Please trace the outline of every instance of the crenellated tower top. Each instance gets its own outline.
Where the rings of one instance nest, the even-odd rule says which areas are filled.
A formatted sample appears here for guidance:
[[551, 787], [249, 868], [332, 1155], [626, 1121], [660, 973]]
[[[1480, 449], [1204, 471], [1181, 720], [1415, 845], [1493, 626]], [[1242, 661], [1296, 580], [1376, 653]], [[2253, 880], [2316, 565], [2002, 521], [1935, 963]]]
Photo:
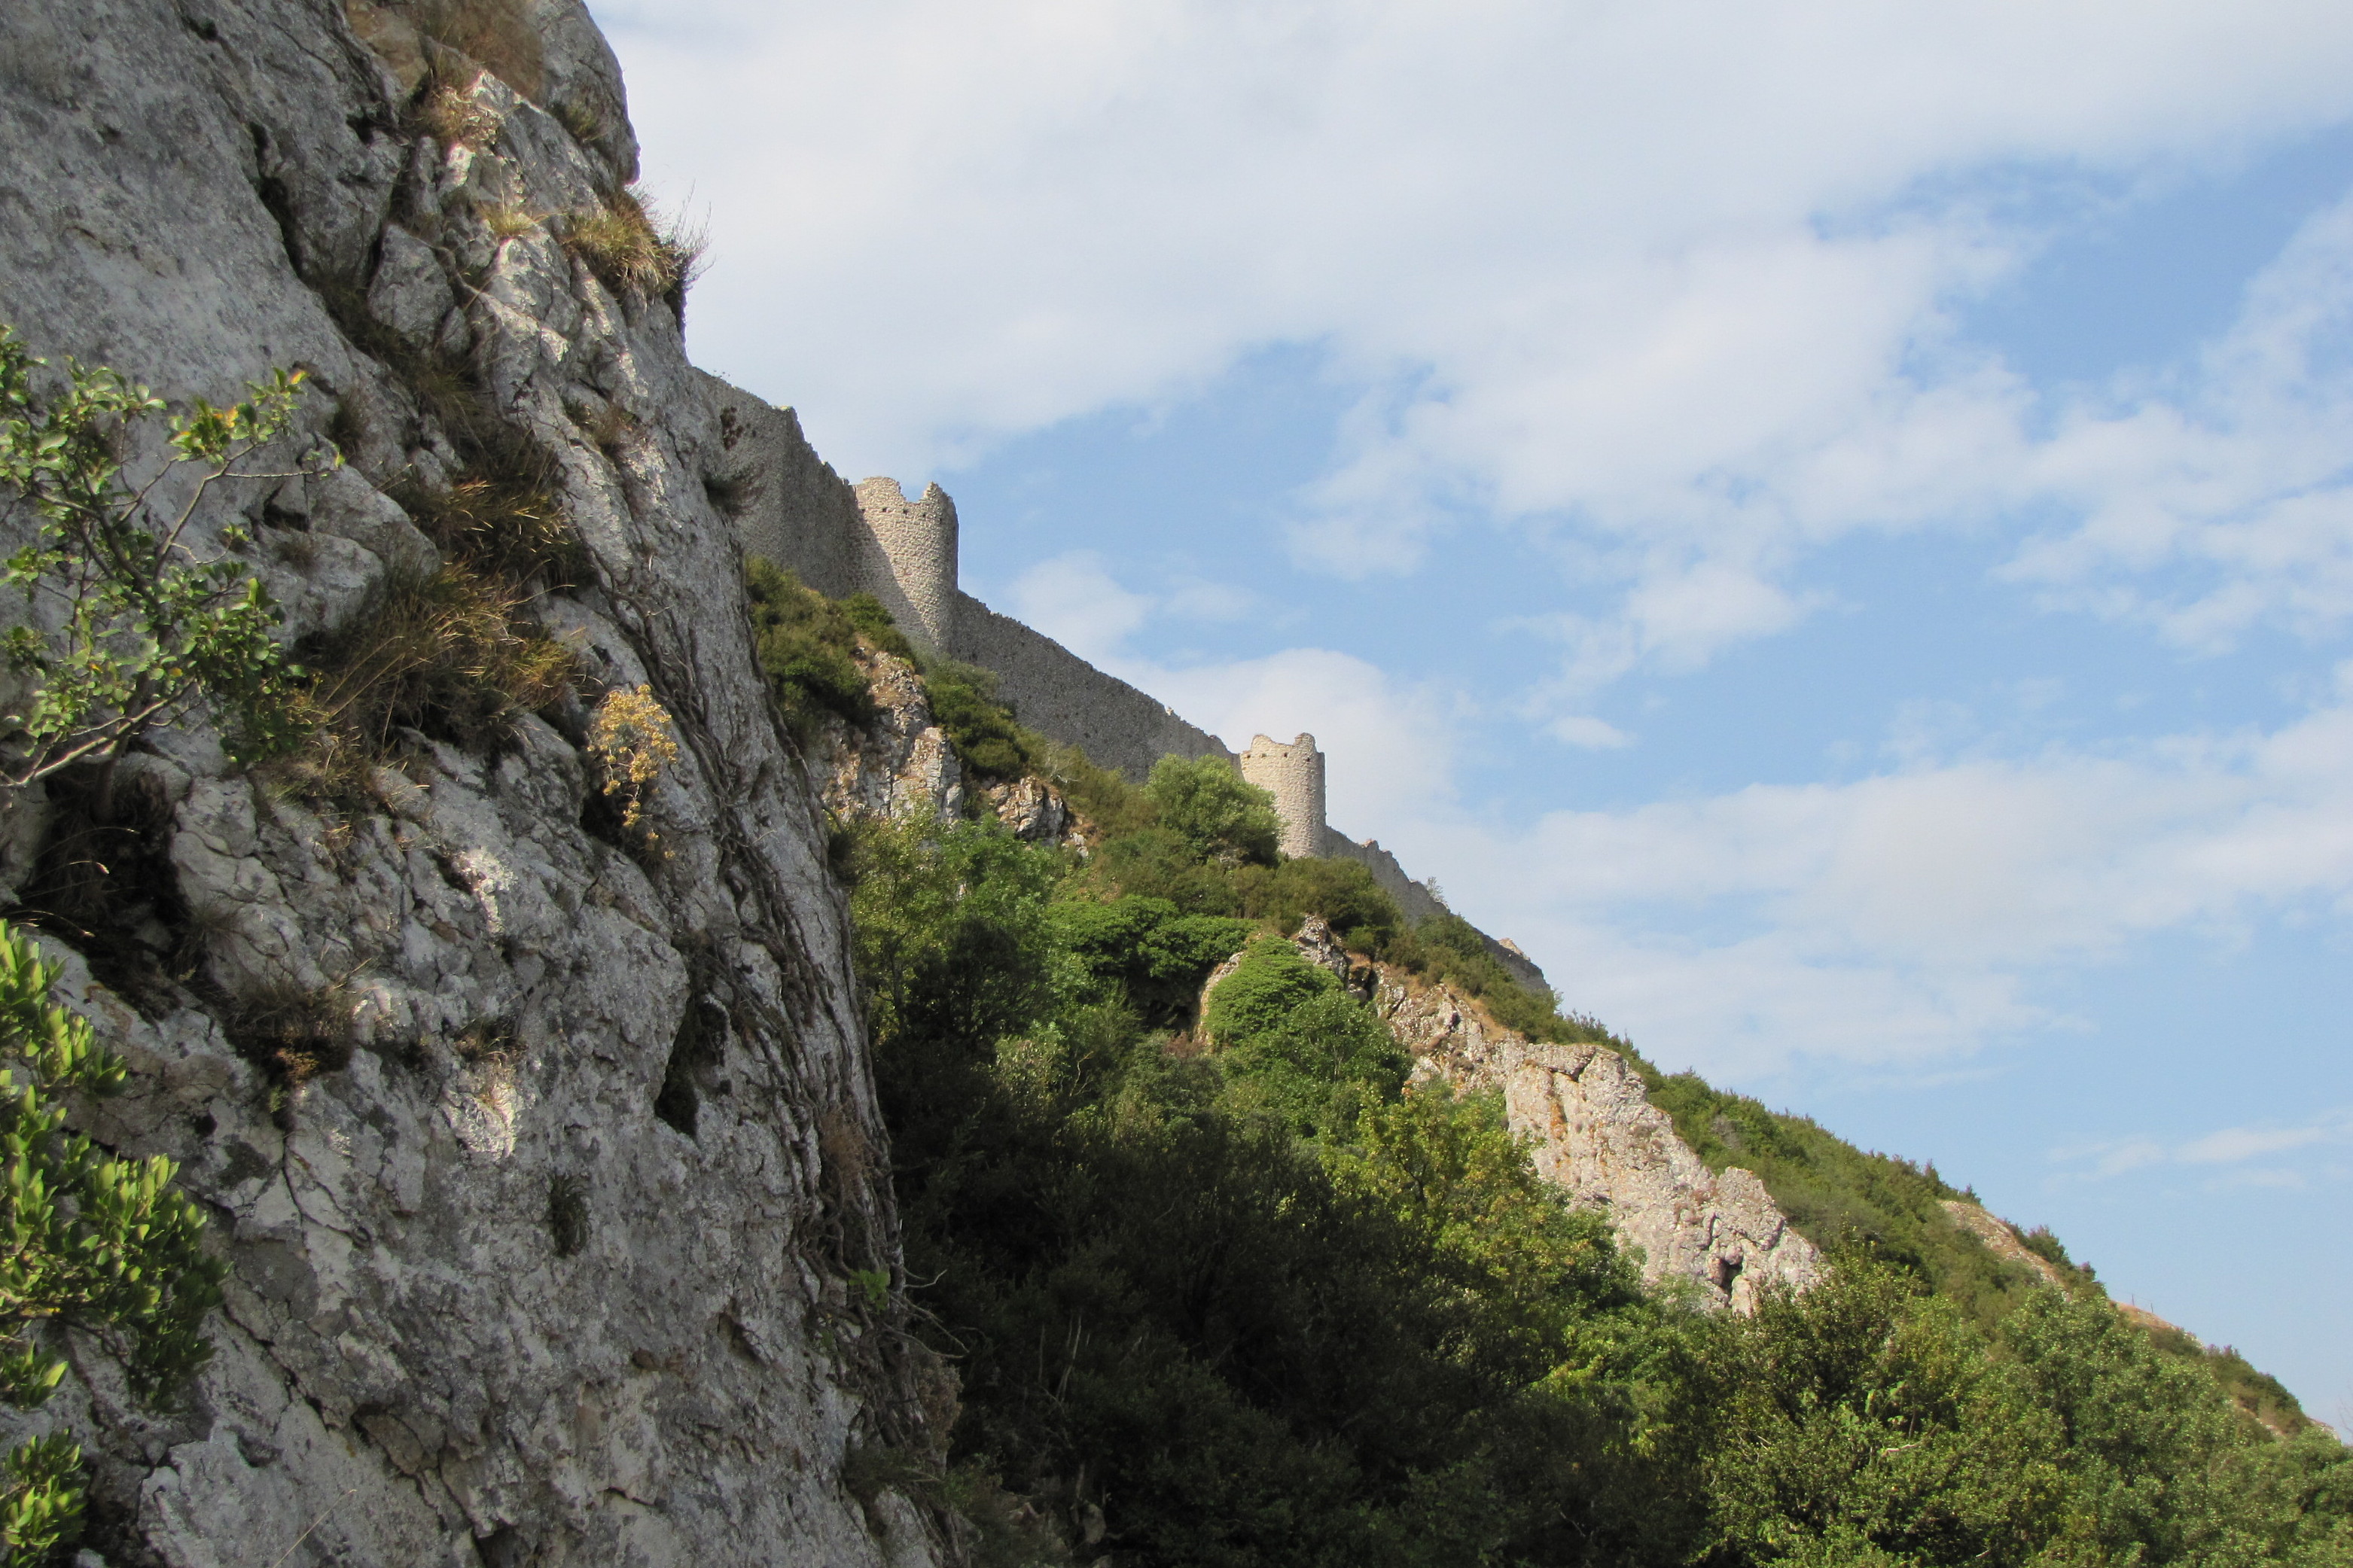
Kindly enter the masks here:
[[1301, 733], [1290, 743], [1281, 743], [1261, 733], [1240, 757], [1240, 775], [1248, 782], [1272, 793], [1283, 829], [1281, 848], [1288, 858], [1308, 858], [1323, 854], [1326, 831], [1326, 763], [1312, 734]]
[[936, 483], [928, 484], [918, 500], [909, 500], [895, 478], [870, 478], [854, 489], [864, 534], [851, 568], [858, 589], [875, 595], [917, 647], [935, 657], [952, 657], [956, 647], [955, 615], [958, 592], [958, 524], [954, 502]]

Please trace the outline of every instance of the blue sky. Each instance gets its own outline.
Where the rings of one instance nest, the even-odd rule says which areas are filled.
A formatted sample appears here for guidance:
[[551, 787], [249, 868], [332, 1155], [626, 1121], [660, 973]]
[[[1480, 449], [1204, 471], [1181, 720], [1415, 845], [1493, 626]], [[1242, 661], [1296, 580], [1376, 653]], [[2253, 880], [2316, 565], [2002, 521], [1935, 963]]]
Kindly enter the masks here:
[[697, 362], [787, 405], [844, 474], [939, 479], [959, 501], [966, 584], [1236, 742], [1312, 730], [1331, 755], [1335, 825], [1381, 840], [1648, 1053], [1940, 1169], [2021, 1225], [2050, 1224], [2113, 1289], [2280, 1373], [2321, 1418], [2353, 1423], [2353, 1260], [2332, 1242], [2353, 1159], [2353, 15], [2334, 5], [1681, 3], [1142, 0], [1131, 6], [603, 0], [657, 193], [710, 225], [713, 261], [689, 310]]

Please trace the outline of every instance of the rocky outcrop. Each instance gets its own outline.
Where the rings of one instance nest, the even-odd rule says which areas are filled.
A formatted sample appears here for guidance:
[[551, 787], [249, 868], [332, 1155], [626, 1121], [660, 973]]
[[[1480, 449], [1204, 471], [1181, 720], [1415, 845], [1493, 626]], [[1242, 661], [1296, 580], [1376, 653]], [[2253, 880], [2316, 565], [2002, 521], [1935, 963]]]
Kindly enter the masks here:
[[1382, 965], [1374, 1005], [1415, 1057], [1417, 1077], [1440, 1079], [1462, 1092], [1501, 1091], [1509, 1127], [1530, 1139], [1536, 1171], [1580, 1205], [1606, 1210], [1621, 1242], [1641, 1248], [1648, 1281], [1685, 1281], [1703, 1306], [1751, 1312], [1767, 1283], [1802, 1290], [1820, 1278], [1819, 1249], [1791, 1226], [1757, 1175], [1741, 1168], [1713, 1172], [1675, 1132], [1670, 1117], [1649, 1102], [1641, 1078], [1620, 1054], [1595, 1044], [1539, 1044], [1495, 1025], [1468, 998]]
[[857, 658], [875, 708], [871, 717], [854, 725], [834, 715], [820, 716], [808, 760], [827, 809], [839, 819], [952, 821], [970, 807], [992, 814], [1017, 837], [1036, 843], [1063, 843], [1073, 828], [1073, 818], [1060, 792], [1030, 775], [1007, 782], [968, 777], [947, 736], [934, 718], [921, 677], [912, 664], [889, 653], [863, 649]]
[[966, 789], [963, 769], [944, 731], [934, 722], [919, 675], [906, 661], [885, 654], [861, 653], [858, 660], [869, 682], [876, 710], [869, 721], [855, 725], [831, 714], [820, 717], [818, 742], [809, 751], [827, 806], [840, 817], [893, 820], [914, 815], [929, 819], [944, 819], [962, 813]]
[[2042, 1283], [2067, 1292], [2070, 1281], [2056, 1265], [2027, 1247], [2008, 1224], [1977, 1204], [1963, 1200], [1941, 1199], [1939, 1205], [1956, 1226], [1971, 1235], [2001, 1260], [2029, 1271]]
[[[650, 798], [659, 850], [601, 828], [575, 715], [522, 716], [505, 743], [470, 751], [411, 733], [357, 805], [307, 806], [229, 766], [202, 725], [164, 736], [129, 768], [138, 869], [69, 963], [69, 993], [132, 1061], [132, 1090], [91, 1113], [90, 1131], [124, 1152], [174, 1156], [232, 1268], [212, 1366], [177, 1407], [138, 1408], [100, 1344], [75, 1339], [69, 1388], [13, 1430], [69, 1423], [92, 1455], [92, 1549], [110, 1563], [920, 1563], [936, 1560], [938, 1531], [892, 1492], [853, 1499], [841, 1477], [856, 1445], [921, 1445], [944, 1403], [942, 1374], [909, 1352], [881, 1286], [899, 1270], [886, 1162], [818, 800], [753, 665], [733, 531], [709, 499], [722, 437], [667, 302], [608, 286], [565, 238], [571, 216], [605, 211], [633, 161], [617, 76], [577, 0], [480, 7], [536, 25], [539, 101], [401, 33], [404, 7], [353, 5], [381, 55], [331, 0], [13, 0], [0, 24], [0, 313], [44, 353], [115, 365], [174, 400], [227, 398], [275, 366], [306, 366], [311, 387], [288, 455], [323, 460], [330, 425], [350, 467], [217, 496], [187, 537], [210, 551], [231, 521], [253, 529], [252, 560], [301, 631], [344, 625], [394, 571], [437, 559], [399, 501], [461, 472], [468, 439], [529, 442], [591, 563], [586, 587], [533, 609], [602, 686], [647, 686], [674, 718], [681, 751]], [[428, 131], [410, 102], [423, 55], [449, 92]], [[5, 868], [19, 897], [43, 898], [31, 854]], [[40, 799], [11, 814], [20, 848], [39, 836]]]

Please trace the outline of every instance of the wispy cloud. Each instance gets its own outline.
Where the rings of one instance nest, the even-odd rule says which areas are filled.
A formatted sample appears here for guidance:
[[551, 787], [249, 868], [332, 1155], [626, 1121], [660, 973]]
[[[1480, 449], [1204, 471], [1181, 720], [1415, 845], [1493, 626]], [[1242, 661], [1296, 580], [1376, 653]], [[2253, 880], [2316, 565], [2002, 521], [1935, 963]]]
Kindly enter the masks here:
[[2322, 1151], [2353, 1144], [2353, 1107], [2339, 1108], [2299, 1122], [2224, 1128], [2190, 1138], [2169, 1142], [2142, 1135], [2054, 1150], [2052, 1158], [2065, 1174], [2083, 1180], [2104, 1180], [2158, 1167], [2184, 1168], [2205, 1173], [2209, 1180], [2227, 1185], [2295, 1187], [2307, 1184], [2307, 1172], [2279, 1163], [2276, 1157], [2301, 1151]]

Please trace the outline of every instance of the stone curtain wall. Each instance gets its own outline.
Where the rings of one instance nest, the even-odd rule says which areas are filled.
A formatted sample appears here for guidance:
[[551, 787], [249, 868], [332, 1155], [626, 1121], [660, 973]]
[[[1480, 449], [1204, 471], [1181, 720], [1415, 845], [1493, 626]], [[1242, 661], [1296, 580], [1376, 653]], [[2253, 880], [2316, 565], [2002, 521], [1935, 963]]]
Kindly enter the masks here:
[[856, 486], [856, 501], [862, 525], [856, 537], [858, 587], [881, 600], [902, 629], [919, 648], [934, 656], [958, 657], [956, 629], [958, 556], [957, 520], [953, 501], [936, 483], [927, 485], [919, 500], [909, 501], [893, 478], [871, 478]]
[[1326, 763], [1311, 734], [1302, 733], [1286, 745], [1260, 733], [1240, 758], [1240, 771], [1248, 782], [1271, 792], [1283, 826], [1282, 850], [1287, 857], [1306, 858], [1321, 854], [1326, 831]]
[[1396, 900], [1409, 921], [1417, 923], [1444, 911], [1444, 907], [1425, 885], [1409, 878], [1395, 856], [1373, 840], [1353, 841], [1339, 830], [1324, 827], [1318, 853], [1327, 858], [1352, 859], [1368, 868], [1376, 882]]
[[1187, 722], [1157, 700], [1092, 667], [1062, 646], [957, 591], [957, 520], [952, 500], [934, 484], [911, 502], [894, 479], [871, 479], [853, 487], [823, 460], [806, 439], [793, 409], [776, 407], [715, 376], [697, 372], [726, 447], [721, 471], [740, 486], [745, 500], [737, 524], [744, 550], [794, 569], [809, 586], [838, 599], [860, 591], [875, 594], [918, 647], [985, 668], [998, 675], [1000, 693], [1024, 723], [1140, 782], [1162, 754], [1232, 756], [1218, 738]]
[[809, 445], [793, 409], [778, 407], [699, 370], [693, 374], [711, 398], [723, 451], [720, 472], [741, 488], [743, 510], [735, 521], [745, 551], [793, 568], [810, 587], [837, 599], [860, 590], [857, 545], [865, 536], [856, 491]]
[[966, 595], [956, 595], [955, 657], [997, 673], [999, 692], [1023, 723], [1056, 740], [1082, 747], [1091, 760], [1141, 782], [1162, 755], [1232, 757], [1219, 739], [1194, 726], [1148, 694], [1098, 670], [1053, 640]]

